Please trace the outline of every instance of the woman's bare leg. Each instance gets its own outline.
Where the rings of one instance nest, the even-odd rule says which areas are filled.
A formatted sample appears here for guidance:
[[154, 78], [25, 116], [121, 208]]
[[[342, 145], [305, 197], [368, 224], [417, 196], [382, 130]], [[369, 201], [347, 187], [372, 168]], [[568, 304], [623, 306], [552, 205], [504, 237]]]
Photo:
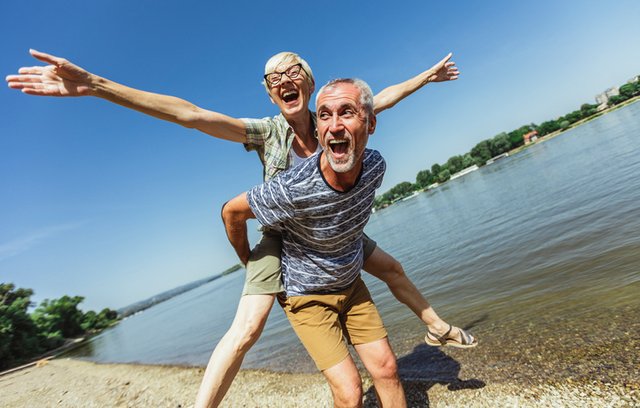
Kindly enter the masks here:
[[[429, 331], [441, 336], [445, 334], [449, 329], [449, 324], [440, 318], [430, 304], [409, 279], [405, 273], [400, 263], [394, 258], [378, 247], [376, 247], [372, 254], [365, 260], [363, 269], [367, 272], [386, 283], [396, 299], [410, 308], [428, 327]], [[458, 328], [454, 326], [450, 332], [448, 337], [461, 341], [461, 334]]]
[[208, 364], [196, 398], [195, 408], [201, 408], [217, 407], [224, 397], [239, 370], [246, 352], [253, 346], [260, 336], [266, 322], [276, 295], [245, 295], [241, 297], [235, 318], [230, 328], [219, 342], [212, 354]]

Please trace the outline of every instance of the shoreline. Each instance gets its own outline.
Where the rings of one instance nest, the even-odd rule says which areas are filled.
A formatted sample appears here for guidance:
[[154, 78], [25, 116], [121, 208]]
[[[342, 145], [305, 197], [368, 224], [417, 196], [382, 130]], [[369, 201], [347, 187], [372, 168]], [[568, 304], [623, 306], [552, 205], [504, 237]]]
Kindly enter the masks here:
[[[640, 101], [640, 95], [639, 95], [618, 104], [607, 108], [589, 117], [580, 120], [570, 125], [565, 129], [560, 129], [540, 137], [534, 142], [514, 148], [506, 152], [509, 156], [513, 156], [535, 145], [540, 144], [564, 134], [568, 131], [572, 130], [580, 126], [621, 108], [631, 105]], [[399, 198], [385, 206], [373, 207], [374, 212], [382, 210], [412, 197], [412, 194], [426, 192], [433, 190], [433, 188], [426, 188], [417, 190], [412, 193]], [[449, 179], [442, 183], [438, 183], [436, 188], [446, 184], [453, 179]], [[486, 164], [478, 168], [481, 169], [486, 166]]]
[[[554, 303], [552, 308], [541, 298], [513, 302], [501, 309], [482, 304], [476, 305], [478, 310], [494, 310], [491, 323], [478, 314], [455, 317], [480, 338], [480, 346], [470, 350], [426, 346], [423, 341], [423, 327], [416, 321], [391, 330], [400, 373], [410, 407], [489, 407], [502, 406], [535, 407], [544, 406], [563, 407], [640, 406], [640, 323], [637, 319], [640, 306], [634, 299], [640, 284], [636, 283], [617, 291], [615, 299], [608, 295], [580, 299], [580, 303]], [[139, 407], [191, 407], [205, 369], [200, 366], [97, 363], [67, 357], [63, 355], [38, 367], [31, 367], [0, 377], [0, 406], [21, 407], [45, 406], [88, 407], [134, 406]], [[331, 395], [322, 375], [259, 369], [242, 369], [221, 407], [323, 407], [331, 405]], [[374, 406], [371, 382], [363, 372], [366, 406]], [[293, 371], [297, 360], [291, 356]], [[598, 308], [588, 307], [595, 302]], [[536, 309], [528, 301], [539, 305]]]
[[[45, 406], [76, 407], [133, 406], [140, 407], [191, 407], [204, 370], [200, 368], [118, 364], [100, 364], [70, 359], [55, 359], [42, 366], [28, 368], [0, 378], [0, 405], [15, 407]], [[518, 384], [469, 380], [452, 382], [402, 378], [409, 407], [446, 407], [450, 406], [483, 407], [505, 406], [534, 407], [548, 406], [563, 407], [633, 406], [640, 403], [640, 391], [617, 384], [599, 383], [572, 383], [533, 384], [525, 387]], [[321, 374], [290, 374], [256, 370], [241, 370], [221, 406], [226, 407], [307, 407], [330, 406], [331, 394]], [[370, 379], [363, 374], [365, 407], [375, 406], [375, 398]]]
[[520, 146], [508, 152], [509, 156], [516, 154], [536, 144], [545, 142], [563, 134], [570, 130], [580, 127], [580, 126], [621, 108], [622, 108], [640, 101], [640, 95], [615, 105], [607, 108], [589, 117], [580, 120], [570, 125], [565, 129], [558, 130], [543, 136], [539, 137], [537, 141], [529, 144]]

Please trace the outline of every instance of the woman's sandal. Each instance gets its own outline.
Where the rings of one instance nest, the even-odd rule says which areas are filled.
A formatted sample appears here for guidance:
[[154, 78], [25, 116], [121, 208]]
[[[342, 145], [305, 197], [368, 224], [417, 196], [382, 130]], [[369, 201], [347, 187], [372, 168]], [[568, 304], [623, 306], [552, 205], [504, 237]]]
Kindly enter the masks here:
[[449, 346], [459, 348], [472, 348], [477, 346], [478, 342], [473, 336], [462, 329], [458, 328], [460, 332], [461, 341], [448, 337], [453, 327], [454, 326], [449, 325], [449, 329], [443, 336], [439, 336], [427, 329], [427, 334], [425, 337], [425, 341], [427, 345], [434, 346]]

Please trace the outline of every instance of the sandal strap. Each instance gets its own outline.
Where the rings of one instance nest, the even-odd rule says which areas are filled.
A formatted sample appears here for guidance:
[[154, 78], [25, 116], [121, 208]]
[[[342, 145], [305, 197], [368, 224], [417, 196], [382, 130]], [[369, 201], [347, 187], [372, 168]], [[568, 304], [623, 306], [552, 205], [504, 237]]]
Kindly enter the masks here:
[[450, 325], [449, 323], [449, 328], [447, 332], [444, 335], [440, 336], [432, 332], [427, 328], [427, 330], [428, 334], [435, 338], [443, 346], [447, 344], [447, 339], [452, 329], [451, 323]]
[[472, 336], [464, 330], [462, 328], [458, 328], [460, 332], [461, 344], [464, 345], [468, 345], [473, 343]]

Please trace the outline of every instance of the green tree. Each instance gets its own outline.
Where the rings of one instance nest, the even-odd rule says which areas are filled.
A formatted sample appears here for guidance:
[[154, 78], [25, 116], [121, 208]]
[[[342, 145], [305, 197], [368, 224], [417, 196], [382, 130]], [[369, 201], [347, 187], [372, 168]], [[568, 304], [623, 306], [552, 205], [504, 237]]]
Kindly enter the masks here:
[[14, 285], [10, 283], [0, 283], [0, 370], [6, 369], [19, 362], [42, 351], [38, 329], [28, 314], [27, 311], [31, 304], [30, 298], [33, 294], [33, 290], [20, 288], [16, 289]]
[[83, 331], [98, 331], [106, 328], [110, 326], [113, 322], [117, 320], [117, 312], [107, 308], [105, 308], [99, 314], [94, 311], [89, 311], [85, 313], [82, 319], [81, 327]]
[[507, 133], [504, 132], [494, 137], [489, 145], [493, 157], [508, 151], [511, 149], [511, 142]]
[[640, 91], [640, 87], [639, 87], [637, 82], [635, 83], [630, 83], [623, 85], [619, 88], [619, 93], [627, 99], [636, 96]]
[[591, 116], [597, 113], [597, 105], [595, 105], [586, 103], [582, 105], [581, 106], [580, 110], [582, 114], [582, 118], [586, 118]]
[[73, 337], [83, 333], [82, 324], [84, 315], [77, 307], [85, 298], [78, 296], [71, 297], [66, 295], [58, 299], [50, 300], [46, 299], [37, 307], [33, 314], [34, 320], [43, 333], [52, 335], [58, 332], [65, 338]]
[[84, 315], [82, 319], [81, 327], [84, 332], [89, 331], [96, 327], [98, 323], [98, 316], [96, 312], [91, 310], [84, 314]]
[[471, 149], [470, 154], [476, 161], [477, 164], [481, 166], [485, 164], [487, 160], [494, 156], [492, 156], [491, 148], [489, 140], [483, 140]]
[[432, 165], [431, 169], [431, 173], [435, 176], [440, 173], [441, 169], [441, 166], [437, 163], [436, 163]]
[[542, 136], [549, 134], [558, 130], [561, 129], [560, 122], [555, 120], [552, 120], [541, 123], [538, 127], [537, 130], [539, 135]]
[[433, 183], [433, 179], [434, 179], [433, 175], [430, 170], [422, 170], [417, 173], [416, 178], [416, 185], [417, 185], [421, 188], [425, 188], [431, 184]]
[[608, 105], [611, 106], [616, 105], [628, 99], [626, 96], [622, 95], [615, 95], [617, 96], [613, 96], [608, 99]]
[[443, 169], [438, 175], [437, 179], [439, 183], [441, 183], [445, 182], [450, 179], [451, 175], [449, 169]]
[[456, 156], [453, 156], [449, 158], [446, 164], [448, 169], [450, 173], [456, 173], [464, 168], [462, 166], [463, 161], [463, 157], [459, 155]]
[[97, 330], [101, 330], [109, 326], [117, 320], [118, 316], [117, 312], [108, 308], [104, 308], [97, 316], [97, 320], [96, 325], [91, 329]]
[[463, 168], [467, 168], [472, 166], [475, 164], [476, 164], [474, 159], [473, 158], [470, 153], [466, 153], [463, 157]]
[[571, 125], [572, 124], [580, 120], [583, 116], [582, 111], [578, 110], [576, 110], [564, 116], [564, 120], [568, 121]]
[[409, 194], [413, 191], [413, 184], [409, 182], [401, 182], [392, 188], [390, 191], [394, 199], [400, 198], [405, 196]]

